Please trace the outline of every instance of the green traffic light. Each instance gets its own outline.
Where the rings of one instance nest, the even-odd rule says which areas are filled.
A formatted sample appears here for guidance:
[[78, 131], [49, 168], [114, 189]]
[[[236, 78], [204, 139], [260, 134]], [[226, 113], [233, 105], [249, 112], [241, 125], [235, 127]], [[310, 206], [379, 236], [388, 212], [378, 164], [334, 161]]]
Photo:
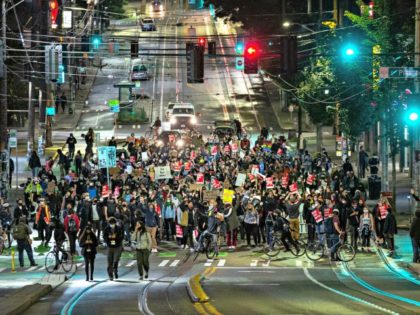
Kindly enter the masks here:
[[345, 58], [352, 59], [358, 55], [358, 50], [356, 46], [352, 44], [347, 44], [349, 45], [345, 45], [342, 50], [342, 54]]
[[413, 122], [418, 120], [419, 116], [417, 112], [413, 112], [411, 113], [410, 113], [408, 117], [410, 121], [414, 121]]
[[355, 54], [355, 53], [354, 49], [350, 48], [348, 48], [347, 50], [346, 48], [345, 54], [349, 56], [351, 56]]

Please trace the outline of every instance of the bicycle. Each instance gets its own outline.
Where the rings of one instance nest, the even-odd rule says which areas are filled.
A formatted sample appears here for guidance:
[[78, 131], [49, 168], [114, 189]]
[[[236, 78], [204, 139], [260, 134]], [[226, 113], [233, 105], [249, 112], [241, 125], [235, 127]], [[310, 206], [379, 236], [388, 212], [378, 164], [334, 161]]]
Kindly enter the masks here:
[[199, 255], [205, 253], [207, 258], [209, 259], [213, 259], [216, 254], [216, 249], [215, 242], [213, 242], [213, 236], [209, 233], [207, 233], [203, 232], [203, 238], [201, 241], [197, 241], [194, 247], [193, 251], [187, 254], [184, 260], [184, 262], [188, 260], [191, 255], [194, 254], [193, 262], [194, 261], [196, 261]]
[[53, 250], [49, 252], [46, 256], [45, 261], [45, 267], [47, 272], [49, 273], [53, 273], [53, 272], [58, 270], [60, 265], [61, 266], [64, 272], [68, 272], [72, 270], [73, 264], [74, 264], [72, 255], [61, 247], [59, 247], [55, 243]]
[[[265, 254], [270, 257], [276, 257], [284, 246], [283, 242], [281, 240], [281, 233], [277, 233], [273, 231], [271, 231], [272, 239], [271, 244], [268, 245], [265, 249]], [[286, 237], [285, 241], [289, 247], [290, 251], [295, 257], [299, 257], [305, 254], [306, 249], [306, 245], [305, 241], [300, 239], [296, 241], [296, 240], [291, 239], [292, 241], [291, 243]]]
[[[326, 237], [323, 237], [324, 241], [322, 242], [318, 239], [317, 241], [308, 243], [306, 247], [306, 254], [307, 258], [313, 261], [318, 261], [326, 255], [326, 248], [329, 250], [327, 243]], [[339, 240], [340, 244], [337, 249], [337, 256], [339, 260], [344, 262], [348, 262], [354, 259], [356, 252], [352, 245], [346, 242], [344, 236], [342, 239], [341, 236]], [[326, 235], [323, 232], [322, 235]]]

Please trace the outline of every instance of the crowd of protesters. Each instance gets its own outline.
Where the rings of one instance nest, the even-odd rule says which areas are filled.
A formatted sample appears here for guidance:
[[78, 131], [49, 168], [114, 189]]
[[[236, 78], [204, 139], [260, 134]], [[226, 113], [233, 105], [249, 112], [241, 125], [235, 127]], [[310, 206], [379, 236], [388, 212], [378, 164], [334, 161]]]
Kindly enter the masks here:
[[[394, 236], [397, 232], [395, 218], [388, 200], [382, 197], [372, 210], [366, 206], [366, 191], [354, 173], [352, 165], [348, 159], [341, 165], [334, 165], [326, 150], [311, 156], [308, 151], [292, 152], [283, 136], [270, 136], [266, 127], [256, 139], [252, 142], [239, 126], [235, 134], [212, 135], [206, 140], [198, 132], [185, 132], [181, 147], [175, 136], [169, 137], [163, 146], [156, 141], [131, 135], [121, 147], [113, 138], [109, 144], [117, 147], [116, 166], [108, 170], [99, 168], [97, 158], [93, 153], [94, 134], [92, 129], [85, 136], [86, 148], [84, 157], [80, 151], [75, 152], [76, 139], [71, 134], [68, 141], [69, 151], [66, 155], [59, 149], [56, 160], [50, 159], [42, 166], [35, 151], [28, 162], [33, 174], [24, 187], [24, 200], [18, 200], [13, 220], [20, 223], [21, 217], [32, 218], [42, 244], [46, 246], [50, 243], [54, 230], [60, 228], [67, 234], [72, 255], [76, 253], [76, 240], [80, 244], [86, 263], [86, 280], [92, 280], [94, 261], [98, 244], [106, 245], [108, 252], [108, 274], [111, 279], [118, 278], [118, 263], [124, 246], [136, 249], [140, 278], [147, 277], [149, 251], [157, 253], [159, 242], [176, 242], [183, 249], [192, 248], [204, 231], [220, 235], [229, 250], [236, 250], [241, 240], [249, 248], [269, 244], [278, 218], [285, 218], [292, 238], [298, 241], [301, 232], [307, 233], [308, 242], [327, 235], [329, 246], [334, 248], [340, 237], [346, 237], [356, 249], [361, 243], [361, 250], [369, 252], [373, 236], [377, 243], [389, 249], [391, 256], [394, 251]], [[10, 208], [1, 201], [0, 218], [11, 215]], [[59, 179], [53, 172], [54, 162], [60, 169]], [[224, 190], [234, 191], [230, 199], [225, 198]], [[171, 170], [162, 177], [161, 169]], [[330, 259], [337, 259], [332, 249]], [[419, 236], [418, 226], [413, 234]]]

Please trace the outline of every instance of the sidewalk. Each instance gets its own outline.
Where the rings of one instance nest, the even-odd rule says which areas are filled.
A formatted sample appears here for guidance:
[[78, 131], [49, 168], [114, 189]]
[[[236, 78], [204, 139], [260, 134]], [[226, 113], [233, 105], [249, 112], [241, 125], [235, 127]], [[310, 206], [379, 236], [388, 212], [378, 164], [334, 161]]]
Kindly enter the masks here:
[[412, 272], [420, 277], [420, 263], [412, 263], [413, 255], [411, 241], [410, 237], [409, 237], [408, 233], [400, 233], [395, 236], [395, 243], [397, 256], [390, 260], [400, 267], [408, 269]]

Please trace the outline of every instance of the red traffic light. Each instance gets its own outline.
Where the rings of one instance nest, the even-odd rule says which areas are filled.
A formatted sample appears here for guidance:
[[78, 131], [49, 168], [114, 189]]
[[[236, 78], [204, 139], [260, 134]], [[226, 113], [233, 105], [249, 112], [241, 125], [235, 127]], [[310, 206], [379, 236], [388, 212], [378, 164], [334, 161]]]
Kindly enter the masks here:
[[200, 37], [198, 40], [198, 44], [201, 46], [205, 46], [206, 42], [206, 39], [204, 37]]
[[57, 26], [57, 19], [59, 11], [59, 5], [57, 0], [50, 0], [49, 3], [50, 12], [51, 26], [52, 28], [56, 28]]
[[258, 47], [255, 43], [247, 43], [245, 47], [244, 55], [249, 58], [251, 57], [255, 57], [259, 54]]

